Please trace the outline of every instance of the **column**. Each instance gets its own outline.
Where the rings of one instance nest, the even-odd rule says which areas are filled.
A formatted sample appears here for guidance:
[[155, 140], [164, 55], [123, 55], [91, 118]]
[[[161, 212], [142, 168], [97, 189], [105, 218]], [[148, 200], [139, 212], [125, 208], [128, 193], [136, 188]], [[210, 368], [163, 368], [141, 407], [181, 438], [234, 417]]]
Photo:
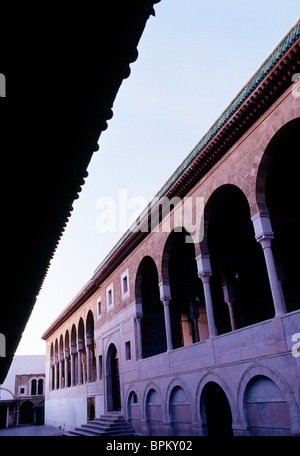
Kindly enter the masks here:
[[86, 348], [86, 353], [87, 371], [87, 383], [91, 382], [91, 352], [91, 348], [92, 347], [88, 346]]
[[60, 359], [59, 364], [60, 364], [59, 369], [59, 388], [63, 388], [63, 368], [64, 360], [63, 355], [60, 355]]
[[64, 369], [65, 373], [65, 382], [64, 387], [68, 387], [68, 366], [69, 358], [69, 354], [65, 354], [65, 361], [64, 359], [65, 367]]
[[76, 348], [75, 346], [71, 346], [71, 386], [75, 386], [75, 358]]
[[209, 337], [217, 336], [217, 329], [215, 323], [213, 307], [211, 292], [210, 283], [210, 278], [212, 274], [209, 255], [205, 255], [201, 254], [196, 259], [197, 263], [198, 275], [201, 279], [203, 283], [204, 294], [205, 298], [205, 302], [207, 317], [209, 333]]
[[56, 361], [54, 365], [54, 389], [58, 389], [59, 385], [58, 384], [58, 374], [57, 376], [58, 370], [58, 361]]
[[222, 286], [223, 292], [224, 300], [228, 306], [230, 318], [231, 328], [232, 331], [236, 330], [236, 325], [233, 307], [234, 301], [235, 303], [235, 298], [232, 286], [227, 284], [226, 284]]
[[198, 321], [199, 315], [198, 309], [199, 299], [196, 298], [196, 302], [190, 302], [190, 315], [192, 322], [193, 326], [193, 330], [194, 338], [193, 343], [196, 343], [200, 341], [198, 325]]
[[272, 239], [274, 238], [274, 234], [272, 230], [269, 214], [265, 213], [259, 213], [252, 217], [252, 222], [253, 222], [256, 240], [261, 244], [264, 254], [273, 300], [275, 312], [275, 316], [280, 315], [285, 313], [286, 309], [285, 304], [282, 298], [281, 289], [277, 273], [275, 262], [271, 245]]
[[169, 305], [171, 298], [170, 288], [169, 283], [164, 282], [160, 282], [162, 283], [159, 283], [160, 294], [160, 298], [163, 304], [164, 308], [164, 313], [165, 327], [166, 333], [167, 349], [168, 351], [173, 349], [172, 338], [171, 324], [170, 313]]
[[78, 349], [78, 384], [82, 384], [82, 350], [80, 349]]
[[137, 313], [135, 317], [136, 327], [137, 348], [137, 359], [141, 359], [143, 358], [142, 353], [142, 336], [141, 325], [141, 321], [143, 314], [141, 313]]

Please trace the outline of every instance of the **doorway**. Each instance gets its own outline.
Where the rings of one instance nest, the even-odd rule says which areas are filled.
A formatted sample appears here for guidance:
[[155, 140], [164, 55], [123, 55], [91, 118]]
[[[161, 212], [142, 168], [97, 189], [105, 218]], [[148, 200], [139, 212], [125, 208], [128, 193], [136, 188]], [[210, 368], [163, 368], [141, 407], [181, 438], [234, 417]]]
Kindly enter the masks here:
[[119, 357], [118, 352], [114, 344], [110, 344], [107, 354], [106, 370], [107, 372], [107, 411], [120, 411], [121, 409], [120, 381], [119, 364]]
[[222, 388], [215, 382], [212, 381], [207, 383], [203, 389], [200, 408], [202, 412], [202, 418], [206, 428], [206, 434], [209, 436], [233, 436], [232, 423], [232, 417], [230, 405], [226, 395]]

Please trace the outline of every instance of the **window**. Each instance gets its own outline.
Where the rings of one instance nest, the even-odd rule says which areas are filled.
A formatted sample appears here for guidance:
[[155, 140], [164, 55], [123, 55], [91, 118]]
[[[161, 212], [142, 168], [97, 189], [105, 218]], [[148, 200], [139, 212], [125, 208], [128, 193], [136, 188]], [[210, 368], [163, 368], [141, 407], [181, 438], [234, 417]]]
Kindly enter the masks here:
[[122, 298], [123, 300], [130, 296], [129, 279], [129, 274], [128, 269], [122, 273], [120, 278], [121, 280], [121, 286]]
[[31, 395], [36, 395], [37, 393], [37, 382], [34, 378], [31, 382]]
[[111, 285], [107, 287], [106, 292], [107, 309], [108, 311], [112, 309], [114, 306], [114, 299], [113, 288], [113, 284], [111, 284]]
[[103, 372], [102, 357], [102, 355], [99, 355], [98, 360], [99, 377], [99, 380], [102, 380]]
[[131, 346], [130, 341], [127, 341], [125, 344], [125, 353], [126, 361], [131, 360]]
[[43, 386], [44, 382], [43, 379], [39, 379], [38, 382], [38, 395], [43, 395]]
[[101, 298], [98, 298], [97, 303], [97, 317], [100, 318], [101, 316], [102, 311], [101, 302]]
[[25, 389], [26, 388], [22, 387], [20, 389], [20, 394], [25, 394]]

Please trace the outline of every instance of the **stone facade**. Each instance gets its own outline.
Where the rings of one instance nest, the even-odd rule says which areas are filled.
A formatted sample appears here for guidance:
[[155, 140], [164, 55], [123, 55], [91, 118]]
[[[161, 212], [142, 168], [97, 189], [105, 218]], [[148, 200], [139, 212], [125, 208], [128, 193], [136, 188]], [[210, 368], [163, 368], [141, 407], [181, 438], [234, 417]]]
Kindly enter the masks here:
[[45, 379], [45, 355], [28, 355], [26, 356], [16, 356], [12, 364], [4, 383], [0, 387], [0, 427], [9, 427], [18, 426], [24, 424], [43, 424], [44, 420]]
[[[294, 260], [300, 253], [297, 171], [294, 164], [300, 125], [300, 103], [294, 85], [289, 85], [271, 104], [185, 194], [178, 202], [162, 215], [157, 212], [158, 222], [130, 249], [120, 254], [130, 233], [96, 271], [92, 279], [44, 334], [47, 345], [46, 378], [46, 423], [69, 430], [105, 412], [120, 410], [139, 435], [295, 435], [300, 433], [299, 408], [300, 374], [299, 355], [296, 345], [300, 331], [299, 289]], [[184, 188], [185, 180], [178, 174], [176, 181]], [[150, 215], [155, 213], [156, 206], [152, 204]]]

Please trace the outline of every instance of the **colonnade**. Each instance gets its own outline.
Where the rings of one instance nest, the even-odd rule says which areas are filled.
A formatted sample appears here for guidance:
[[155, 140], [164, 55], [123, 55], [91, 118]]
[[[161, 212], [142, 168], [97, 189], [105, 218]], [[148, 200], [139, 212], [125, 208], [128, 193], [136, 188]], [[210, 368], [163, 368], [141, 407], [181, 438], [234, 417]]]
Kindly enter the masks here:
[[[286, 313], [286, 306], [280, 280], [277, 272], [271, 243], [274, 238], [274, 234], [272, 230], [269, 214], [265, 213], [258, 213], [251, 218], [253, 224], [256, 241], [260, 244], [263, 250], [266, 268], [274, 305], [274, 315], [277, 316]], [[200, 253], [196, 258], [198, 277], [202, 280], [207, 320], [208, 334], [210, 338], [218, 335], [215, 319], [212, 294], [210, 280], [213, 274], [209, 254], [205, 248], [205, 253]], [[159, 283], [160, 299], [163, 305], [167, 346], [167, 350], [173, 350], [171, 319], [170, 310], [171, 293], [169, 281], [163, 281]], [[223, 284], [223, 289], [224, 301], [228, 306], [231, 328], [232, 332], [236, 329], [236, 325], [233, 307], [235, 299], [231, 285]], [[135, 319], [136, 323], [137, 351], [138, 358], [142, 358], [142, 338], [141, 321], [143, 317], [142, 304], [137, 304], [136, 314]], [[195, 342], [199, 341], [196, 328], [195, 335], [196, 333]], [[197, 320], [194, 326], [197, 327]]]

